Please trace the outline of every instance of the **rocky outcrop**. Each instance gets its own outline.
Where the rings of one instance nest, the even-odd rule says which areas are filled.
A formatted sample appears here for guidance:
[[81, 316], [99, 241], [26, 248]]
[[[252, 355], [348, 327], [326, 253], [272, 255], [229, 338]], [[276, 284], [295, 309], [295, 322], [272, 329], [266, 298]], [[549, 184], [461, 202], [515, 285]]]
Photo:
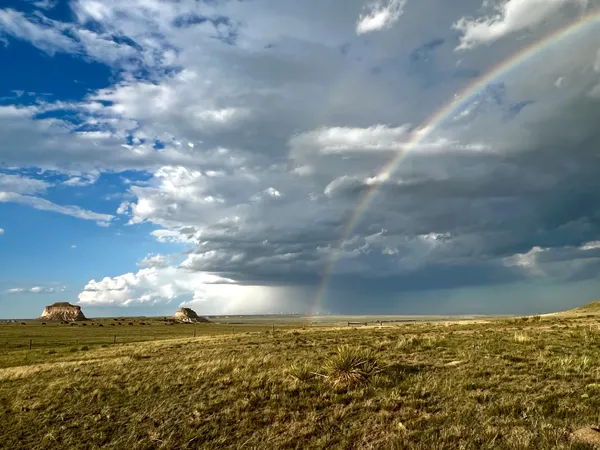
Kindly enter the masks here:
[[180, 322], [195, 323], [209, 323], [210, 321], [203, 317], [198, 316], [196, 312], [189, 308], [182, 307], [174, 314], [174, 319]]
[[74, 305], [67, 302], [57, 302], [53, 304], [45, 307], [40, 319], [68, 321], [72, 322], [75, 321], [87, 320], [82, 311], [80, 306]]

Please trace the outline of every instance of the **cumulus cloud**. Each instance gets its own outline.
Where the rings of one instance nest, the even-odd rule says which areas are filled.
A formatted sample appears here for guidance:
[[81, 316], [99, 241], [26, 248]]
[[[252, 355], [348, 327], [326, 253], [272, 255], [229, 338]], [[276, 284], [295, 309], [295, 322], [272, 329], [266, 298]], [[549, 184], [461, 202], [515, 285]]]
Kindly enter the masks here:
[[364, 12], [360, 15], [356, 27], [356, 33], [359, 35], [388, 28], [397, 22], [403, 13], [406, 4], [406, 0], [379, 0], [367, 5]]
[[587, 5], [587, 0], [509, 0], [504, 2], [495, 2], [494, 7], [494, 13], [477, 19], [464, 17], [459, 20], [454, 24], [454, 28], [462, 34], [459, 45], [456, 49], [463, 50], [470, 49], [482, 44], [488, 44], [513, 33], [534, 28], [544, 23], [555, 16], [568, 5], [577, 4], [584, 7]]
[[[105, 224], [128, 223], [131, 231], [147, 232], [164, 248], [184, 248], [181, 255], [151, 254], [139, 260], [139, 272], [89, 282], [79, 299], [85, 305], [199, 304], [212, 311], [270, 311], [283, 301], [307, 306], [333, 257], [340, 259], [332, 270], [330, 302], [380, 305], [393, 305], [391, 293], [526, 281], [535, 266], [553, 278], [554, 274], [541, 260], [561, 248], [564, 258], [573, 257], [570, 277], [593, 277], [591, 258], [580, 257], [597, 238], [599, 224], [593, 208], [600, 200], [595, 149], [600, 142], [594, 120], [600, 111], [593, 89], [598, 84], [596, 39], [574, 36], [576, 52], [552, 51], [510, 72], [503, 87], [490, 86], [431, 128], [417, 128], [477, 77], [507, 55], [496, 49], [466, 56], [458, 68], [453, 50], [442, 43], [454, 40], [453, 22], [462, 34], [461, 48], [468, 48], [525, 30], [560, 25], [565, 1], [508, 0], [477, 20], [468, 17], [477, 11], [465, 2], [411, 2], [411, 22], [393, 27], [403, 12], [405, 1], [371, 2], [356, 23], [363, 0], [283, 2], [167, 2], [156, 0], [83, 0], [73, 3], [73, 22], [60, 22], [4, 10], [3, 37], [26, 40], [50, 54], [60, 51], [109, 65], [115, 74], [104, 87], [67, 101], [36, 100], [32, 106], [0, 105], [0, 142], [2, 167], [38, 167], [55, 171], [56, 177], [28, 179], [16, 169], [0, 176], [0, 202], [12, 201]], [[122, 171], [127, 190], [110, 212], [121, 218], [41, 198], [57, 190], [101, 189], [103, 180]], [[366, 192], [378, 191], [346, 237], [342, 235]], [[374, 40], [361, 35], [381, 29], [389, 30]], [[390, 171], [390, 161], [403, 161]]]
[[238, 312], [279, 312], [284, 311], [291, 306], [282, 295], [281, 289], [258, 286], [241, 286], [228, 279], [211, 274], [190, 272], [172, 267], [152, 267], [143, 269], [136, 273], [130, 273], [112, 278], [105, 278], [99, 281], [90, 281], [79, 295], [79, 303], [88, 306], [107, 306], [111, 305], [122, 306], [165, 303], [175, 302], [174, 308], [180, 304], [196, 306], [202, 314], [208, 314]]
[[138, 262], [138, 265], [142, 267], [150, 268], [154, 267], [159, 268], [164, 268], [168, 266], [170, 261], [169, 262], [169, 257], [165, 255], [158, 254], [156, 255], [149, 255], [144, 258]]

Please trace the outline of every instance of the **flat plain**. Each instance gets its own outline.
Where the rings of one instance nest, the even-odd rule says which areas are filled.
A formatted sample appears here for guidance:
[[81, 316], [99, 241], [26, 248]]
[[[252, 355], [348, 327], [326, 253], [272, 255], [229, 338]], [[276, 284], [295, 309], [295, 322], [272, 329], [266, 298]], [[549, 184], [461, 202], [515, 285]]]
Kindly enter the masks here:
[[[281, 323], [276, 326], [261, 324], [164, 325], [160, 320], [134, 319], [152, 324], [143, 326], [129, 319], [102, 319], [84, 327], [32, 322], [0, 325], [0, 448], [15, 449], [125, 449], [212, 449], [216, 448], [293, 449], [315, 448], [410, 449], [585, 449], [593, 446], [573, 441], [570, 434], [578, 428], [597, 425], [600, 419], [600, 315], [595, 307], [573, 313], [526, 318], [408, 323], [388, 323], [358, 327], [311, 325], [305, 321]], [[116, 345], [110, 338], [118, 334]]]

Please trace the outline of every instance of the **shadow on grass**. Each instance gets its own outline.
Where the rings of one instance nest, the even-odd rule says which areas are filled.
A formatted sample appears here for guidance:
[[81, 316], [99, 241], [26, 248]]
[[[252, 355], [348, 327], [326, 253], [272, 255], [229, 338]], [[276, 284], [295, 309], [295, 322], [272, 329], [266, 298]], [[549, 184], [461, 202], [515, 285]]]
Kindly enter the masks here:
[[388, 365], [384, 368], [384, 373], [391, 377], [396, 378], [402, 378], [407, 375], [416, 374], [426, 371], [430, 372], [438, 370], [438, 368], [432, 364], [418, 363], [405, 363], [399, 362]]

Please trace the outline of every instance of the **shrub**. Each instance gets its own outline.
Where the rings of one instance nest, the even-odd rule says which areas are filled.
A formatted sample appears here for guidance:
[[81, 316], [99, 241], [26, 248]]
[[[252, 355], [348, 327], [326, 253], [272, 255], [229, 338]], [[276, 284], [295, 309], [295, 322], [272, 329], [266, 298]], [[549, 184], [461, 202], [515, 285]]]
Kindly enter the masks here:
[[81, 351], [88, 351], [89, 349], [90, 348], [86, 345], [85, 345], [81, 347]]
[[76, 347], [71, 347], [69, 351], [72, 352], [76, 352], [80, 350]]
[[381, 368], [372, 350], [346, 346], [338, 347], [337, 352], [324, 364], [323, 368], [324, 376], [335, 386], [350, 386], [358, 384], [366, 383], [370, 377], [380, 372]]
[[288, 369], [288, 373], [295, 381], [300, 382], [304, 382], [308, 381], [313, 378], [315, 374], [314, 374], [306, 364], [300, 365], [293, 365]]

